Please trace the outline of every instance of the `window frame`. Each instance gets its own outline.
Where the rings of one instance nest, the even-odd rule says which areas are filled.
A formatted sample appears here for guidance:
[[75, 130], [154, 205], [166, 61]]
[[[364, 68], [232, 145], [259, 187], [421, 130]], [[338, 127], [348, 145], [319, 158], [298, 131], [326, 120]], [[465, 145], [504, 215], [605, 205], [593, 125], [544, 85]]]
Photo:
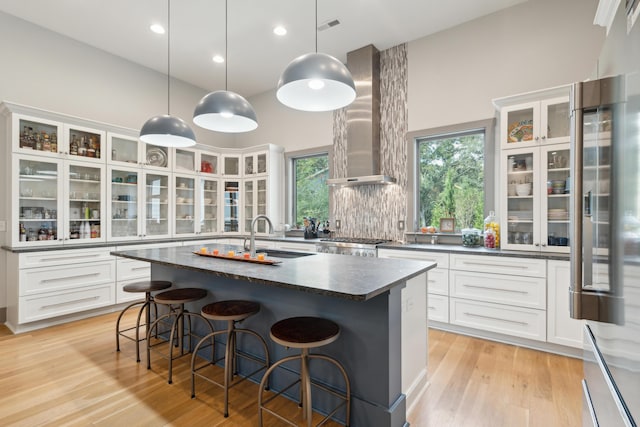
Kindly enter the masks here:
[[409, 231], [417, 232], [419, 228], [419, 199], [418, 146], [420, 140], [437, 138], [457, 134], [461, 135], [483, 130], [485, 134], [484, 154], [484, 216], [486, 217], [491, 210], [498, 212], [500, 207], [497, 206], [499, 186], [497, 180], [498, 175], [496, 171], [498, 154], [495, 138], [496, 132], [496, 118], [487, 119], [409, 132], [406, 138], [408, 146], [407, 153], [408, 178], [407, 183], [407, 223], [410, 227]]
[[[295, 225], [296, 211], [296, 193], [294, 173], [295, 169], [293, 165], [296, 160], [327, 155], [328, 160], [329, 172], [329, 179], [332, 175], [333, 153], [333, 146], [328, 145], [314, 148], [289, 152], [285, 152], [285, 190], [286, 194], [285, 201], [285, 221], [294, 229]], [[331, 215], [332, 209], [332, 188], [329, 186], [329, 199], [328, 201], [329, 215]]]

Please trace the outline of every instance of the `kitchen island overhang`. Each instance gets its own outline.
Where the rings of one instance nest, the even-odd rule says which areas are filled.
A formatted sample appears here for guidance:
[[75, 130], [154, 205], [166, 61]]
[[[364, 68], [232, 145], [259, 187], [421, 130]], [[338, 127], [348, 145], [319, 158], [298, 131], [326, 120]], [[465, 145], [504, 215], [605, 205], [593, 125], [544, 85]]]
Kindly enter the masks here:
[[[399, 259], [363, 258], [326, 254], [320, 254], [284, 259], [278, 265], [262, 265], [230, 260], [202, 257], [192, 253], [199, 250], [200, 246], [160, 248], [112, 252], [113, 255], [150, 262], [153, 280], [171, 280], [175, 287], [201, 287], [211, 291], [209, 301], [233, 299], [249, 299], [261, 303], [261, 312], [243, 322], [243, 326], [253, 329], [267, 339], [272, 361], [294, 353], [268, 340], [270, 325], [283, 318], [297, 316], [316, 316], [331, 319], [341, 326], [341, 336], [337, 341], [316, 351], [333, 356], [344, 365], [350, 378], [352, 389], [352, 407], [351, 426], [406, 426], [406, 403], [402, 388], [402, 328], [416, 328], [426, 337], [426, 324], [402, 325], [402, 291], [408, 279], [425, 276], [424, 284], [426, 296], [426, 272], [435, 267], [435, 263]], [[319, 363], [311, 368], [312, 376], [327, 384], [340, 388], [342, 384], [331, 369]], [[271, 389], [278, 390], [289, 384], [298, 368], [292, 365], [290, 373], [284, 370], [272, 378]], [[318, 392], [314, 396], [314, 410], [323, 411], [335, 402]], [[206, 246], [210, 250], [216, 248], [222, 253], [231, 250], [239, 251], [239, 246], [212, 244]], [[252, 343], [239, 341], [239, 346], [249, 352], [253, 352]], [[206, 302], [200, 302], [198, 306], [186, 307], [197, 312]], [[418, 358], [423, 361], [426, 373], [427, 357], [426, 353]], [[295, 399], [297, 388], [292, 388], [288, 397]], [[224, 326], [216, 324], [217, 330]]]

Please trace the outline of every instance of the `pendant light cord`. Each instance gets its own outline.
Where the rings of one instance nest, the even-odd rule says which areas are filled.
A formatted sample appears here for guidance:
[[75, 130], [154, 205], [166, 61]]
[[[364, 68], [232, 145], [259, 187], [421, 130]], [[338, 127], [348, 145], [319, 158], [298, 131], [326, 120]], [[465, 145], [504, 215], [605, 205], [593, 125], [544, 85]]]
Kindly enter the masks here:
[[228, 0], [225, 0], [225, 91], [229, 90], [228, 89]]
[[315, 52], [318, 53], [318, 28], [317, 30], [318, 24], [318, 2], [319, 1], [315, 0], [315, 30], [314, 28], [315, 36]]
[[170, 115], [170, 47], [171, 21], [170, 12], [171, 14], [170, 0], [167, 0], [167, 114]]

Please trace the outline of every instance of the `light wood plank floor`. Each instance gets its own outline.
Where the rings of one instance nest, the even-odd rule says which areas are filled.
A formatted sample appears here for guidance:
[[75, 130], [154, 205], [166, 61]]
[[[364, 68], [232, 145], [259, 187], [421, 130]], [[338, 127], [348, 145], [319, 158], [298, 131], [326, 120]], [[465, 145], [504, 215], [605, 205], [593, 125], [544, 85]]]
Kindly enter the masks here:
[[429, 359], [428, 374], [430, 385], [408, 418], [412, 426], [429, 427], [501, 427], [536, 427], [569, 427], [582, 425], [581, 412], [582, 398], [581, 381], [583, 373], [581, 360], [533, 350], [429, 329]]
[[[136, 364], [134, 343], [123, 339], [120, 353], [115, 352], [114, 327], [117, 313], [13, 336], [4, 326], [0, 326], [0, 426], [115, 426], [257, 426], [256, 394], [258, 386], [247, 381], [230, 391], [230, 417], [225, 419], [222, 414], [222, 389], [201, 381], [197, 383], [197, 399], [190, 399], [190, 377], [186, 358], [174, 365], [174, 384], [166, 384], [166, 361], [155, 356], [151, 371], [147, 370], [144, 362]], [[408, 418], [413, 427], [480, 426], [580, 426], [580, 393], [581, 363], [577, 360], [472, 338], [430, 330], [429, 373], [431, 384]], [[280, 397], [273, 402], [281, 413], [297, 416], [300, 411], [295, 403]], [[266, 414], [265, 422], [269, 426], [281, 426], [282, 422]]]

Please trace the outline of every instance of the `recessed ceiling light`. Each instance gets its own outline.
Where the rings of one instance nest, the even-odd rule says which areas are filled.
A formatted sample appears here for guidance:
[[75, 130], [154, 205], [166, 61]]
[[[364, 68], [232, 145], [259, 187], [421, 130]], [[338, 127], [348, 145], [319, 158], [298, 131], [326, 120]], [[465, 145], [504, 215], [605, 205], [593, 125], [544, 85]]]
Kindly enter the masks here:
[[162, 25], [158, 24], [153, 24], [150, 26], [150, 30], [155, 33], [158, 34], [165, 34], [165, 29]]
[[213, 61], [217, 63], [224, 63], [224, 57], [220, 55], [214, 55], [213, 57]]
[[273, 30], [273, 33], [279, 36], [283, 36], [287, 34], [287, 31], [285, 27], [278, 25], [280, 26], [276, 26]]

